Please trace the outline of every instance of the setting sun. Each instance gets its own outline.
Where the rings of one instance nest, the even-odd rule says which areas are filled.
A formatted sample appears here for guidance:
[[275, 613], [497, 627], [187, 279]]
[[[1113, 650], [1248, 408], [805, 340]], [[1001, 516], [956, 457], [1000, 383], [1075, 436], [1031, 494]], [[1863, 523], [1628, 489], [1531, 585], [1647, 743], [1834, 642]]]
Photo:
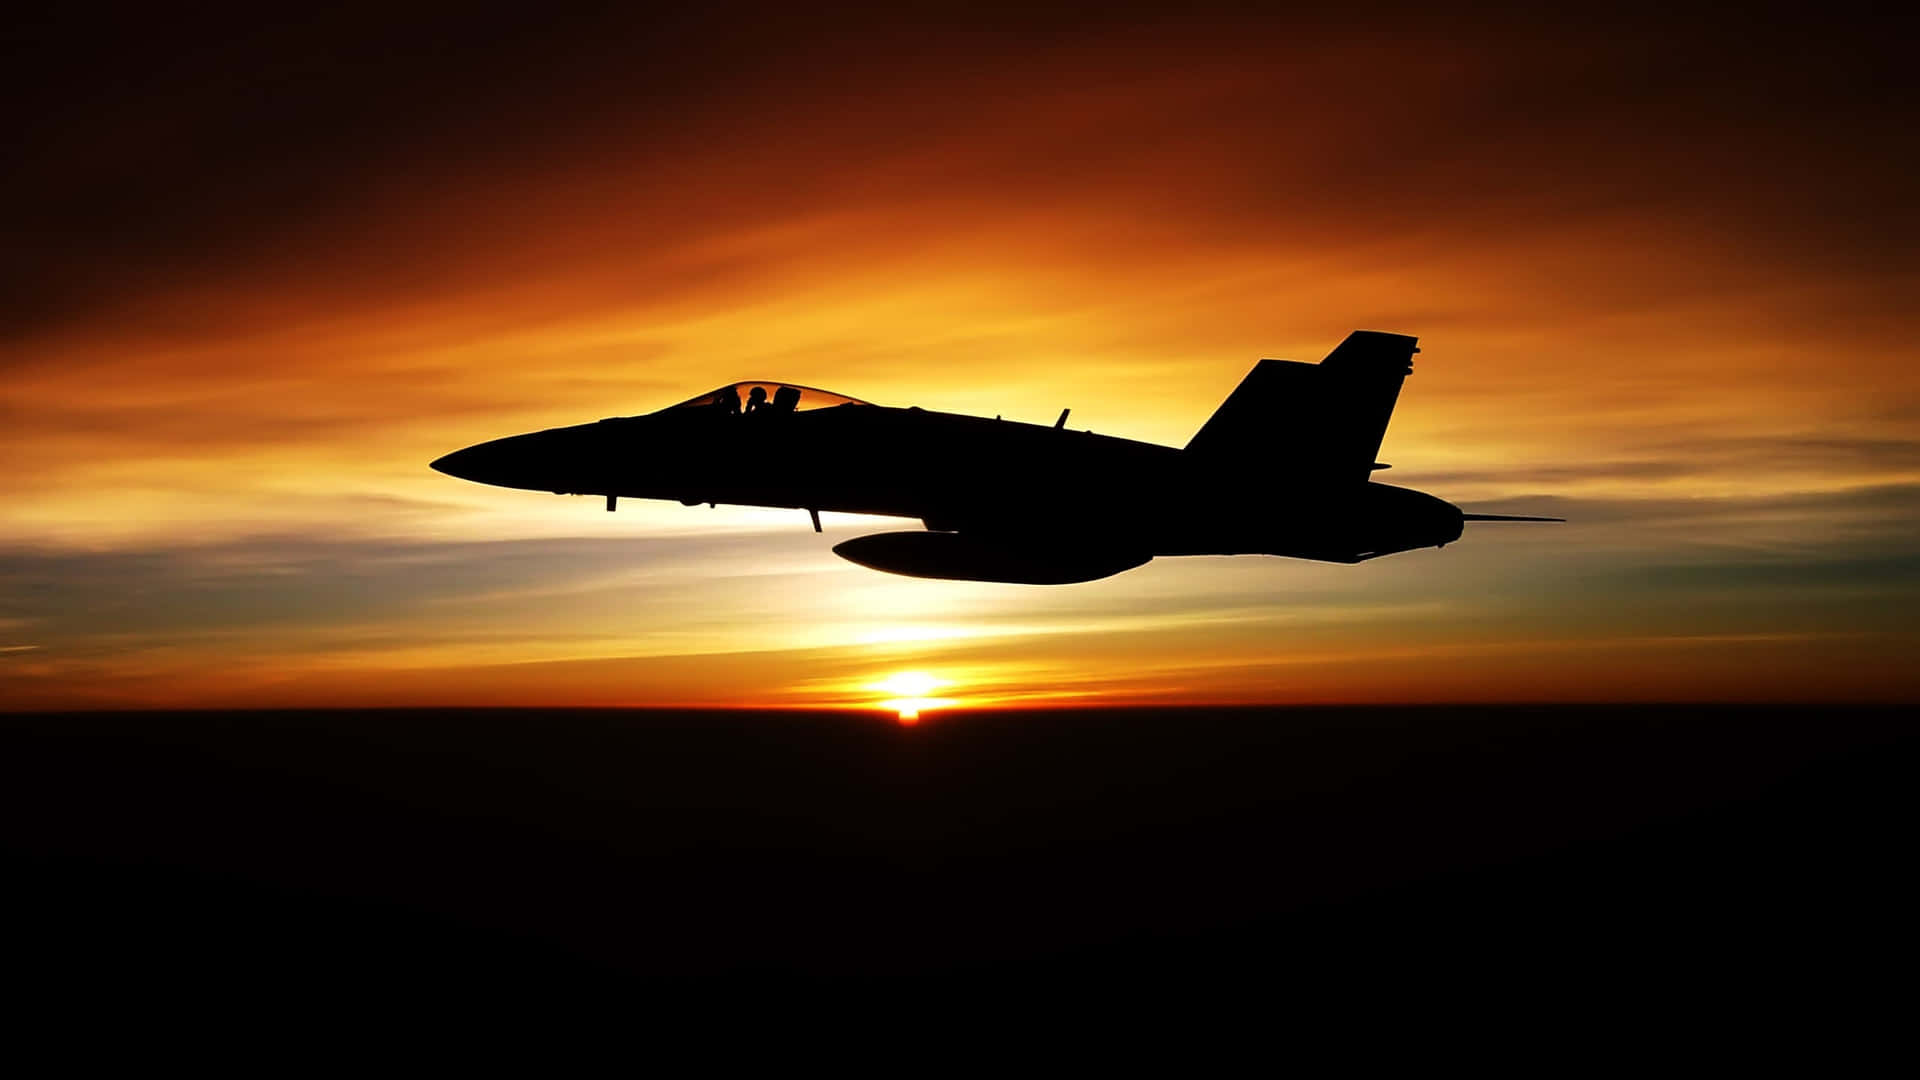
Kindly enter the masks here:
[[909, 726], [918, 723], [922, 711], [952, 706], [957, 703], [955, 699], [929, 696], [933, 691], [952, 685], [950, 681], [917, 671], [895, 673], [884, 680], [868, 685], [868, 689], [892, 696], [878, 703], [878, 707], [895, 712], [900, 723]]

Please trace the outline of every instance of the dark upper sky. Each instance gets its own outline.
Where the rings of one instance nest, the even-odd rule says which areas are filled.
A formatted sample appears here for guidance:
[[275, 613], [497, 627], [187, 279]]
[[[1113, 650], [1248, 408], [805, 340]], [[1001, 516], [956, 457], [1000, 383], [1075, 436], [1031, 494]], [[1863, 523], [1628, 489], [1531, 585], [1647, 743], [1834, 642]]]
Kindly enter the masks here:
[[[1783, 256], [1842, 265], [1904, 259], [1912, 236], [1913, 86], [1904, 21], [1829, 8], [1693, 14], [1665, 7], [1586, 18], [1557, 14], [1440, 16], [1364, 8], [1335, 17], [1159, 16], [1100, 6], [1064, 13], [824, 16], [791, 7], [704, 5], [593, 15], [348, 5], [308, 15], [43, 14], [10, 26], [5, 68], [8, 234], [4, 288], [10, 338], [54, 332], [155, 291], [258, 280], [347, 291], [430, 288], [478, 242], [519, 240], [518, 230], [548, 224], [539, 202], [561, 174], [566, 195], [606, 200], [604, 184], [666, 189], [653, 215], [726, 207], [772, 218], [822, 201], [896, 198], [894, 185], [866, 169], [943, 137], [961, 145], [955, 186], [988, 190], [995, 201], [1056, 198], [1101, 179], [1202, 175], [1218, 229], [1291, 200], [1310, 201], [1315, 213], [1364, 211], [1388, 229], [1451, 213], [1479, 221], [1540, 212], [1607, 211], [1609, 202], [1660, 195], [1707, 217], [1701, 228], [1739, 230]], [[1034, 144], [1017, 138], [1056, 108], [1099, 110], [1105, 98], [1137, 111], [1125, 138]], [[461, 219], [456, 210], [478, 190], [521, 192], [538, 220]], [[1179, 99], [1210, 83], [1257, 80], [1220, 113], [1194, 115]], [[1197, 128], [1217, 136], [1215, 160], [1159, 159], [1155, 136], [1177, 139]], [[1318, 161], [1298, 162], [1302, 144], [1324, 148]]]

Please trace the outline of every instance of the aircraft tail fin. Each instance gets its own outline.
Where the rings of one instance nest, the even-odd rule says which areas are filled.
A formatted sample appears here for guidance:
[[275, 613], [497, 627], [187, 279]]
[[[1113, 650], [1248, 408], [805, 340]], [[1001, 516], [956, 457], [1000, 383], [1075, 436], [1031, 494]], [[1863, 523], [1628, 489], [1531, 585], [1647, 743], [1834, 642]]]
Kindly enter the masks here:
[[1372, 331], [1354, 331], [1318, 364], [1262, 359], [1187, 445], [1187, 453], [1238, 463], [1271, 464], [1312, 483], [1363, 483], [1376, 466], [1375, 460], [1405, 376], [1411, 374], [1417, 337]]

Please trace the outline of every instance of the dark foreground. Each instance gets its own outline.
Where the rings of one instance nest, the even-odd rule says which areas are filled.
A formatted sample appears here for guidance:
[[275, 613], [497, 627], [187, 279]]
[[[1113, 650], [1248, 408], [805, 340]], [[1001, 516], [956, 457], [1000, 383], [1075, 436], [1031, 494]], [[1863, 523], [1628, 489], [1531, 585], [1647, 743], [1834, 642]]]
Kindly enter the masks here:
[[948, 716], [905, 730], [877, 716], [579, 711], [315, 712], [0, 716], [0, 822], [13, 984], [53, 988], [221, 986], [274, 994], [333, 988], [488, 994], [618, 987], [642, 976], [932, 976], [1024, 987], [1070, 981], [1319, 994], [1416, 985], [1449, 993], [1491, 980], [1530, 993], [1858, 994], [1877, 975], [1908, 979], [1918, 738], [1895, 710], [1640, 708], [1215, 709]]

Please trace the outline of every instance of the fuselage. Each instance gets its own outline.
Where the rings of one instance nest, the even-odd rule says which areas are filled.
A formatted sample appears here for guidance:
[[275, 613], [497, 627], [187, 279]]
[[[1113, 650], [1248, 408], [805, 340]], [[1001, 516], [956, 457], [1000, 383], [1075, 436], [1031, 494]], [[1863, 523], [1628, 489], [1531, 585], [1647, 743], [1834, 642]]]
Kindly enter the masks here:
[[906, 408], [850, 403], [808, 411], [736, 413], [714, 408], [679, 408], [498, 439], [456, 452], [433, 463], [442, 472], [485, 483], [557, 493], [785, 508], [921, 519], [927, 528], [1019, 546], [1112, 551], [1146, 556], [1260, 553], [1347, 562], [1388, 552], [1447, 543], [1461, 535], [1461, 513], [1454, 505], [1417, 491], [1377, 483], [1319, 484], [1262, 470], [1231, 468], [1176, 448], [1055, 427]]

